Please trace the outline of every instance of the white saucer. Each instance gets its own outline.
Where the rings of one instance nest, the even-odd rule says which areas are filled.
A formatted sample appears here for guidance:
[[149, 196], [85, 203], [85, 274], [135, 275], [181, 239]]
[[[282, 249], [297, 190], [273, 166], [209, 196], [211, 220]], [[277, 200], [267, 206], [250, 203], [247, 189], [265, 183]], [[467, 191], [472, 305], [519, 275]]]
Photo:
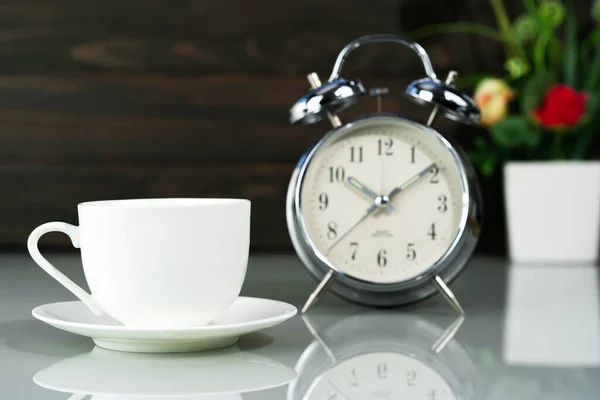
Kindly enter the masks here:
[[232, 306], [220, 317], [206, 326], [169, 329], [127, 328], [107, 315], [95, 316], [81, 301], [60, 302], [43, 305], [35, 308], [31, 313], [35, 318], [61, 330], [92, 338], [96, 345], [103, 348], [117, 351], [158, 353], [199, 351], [221, 348], [235, 344], [240, 336], [276, 325], [294, 316], [298, 310], [292, 305], [274, 300], [246, 297], [238, 297]]

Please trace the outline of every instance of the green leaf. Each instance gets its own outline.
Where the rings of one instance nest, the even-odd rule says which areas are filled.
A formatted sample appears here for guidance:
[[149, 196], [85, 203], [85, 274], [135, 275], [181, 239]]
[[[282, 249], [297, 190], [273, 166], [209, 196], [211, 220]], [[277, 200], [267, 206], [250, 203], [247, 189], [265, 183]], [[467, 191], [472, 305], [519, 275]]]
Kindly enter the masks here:
[[592, 130], [595, 134], [596, 132], [600, 133], [598, 127], [596, 124], [600, 119], [600, 93], [591, 93], [586, 101], [586, 110], [585, 114], [580, 121], [576, 129], [577, 131], [574, 133], [579, 133], [577, 128], [582, 128]]
[[534, 147], [538, 145], [541, 139], [542, 131], [531, 124], [525, 117], [519, 116], [511, 116], [494, 125], [490, 128], [490, 134], [497, 144], [504, 148], [521, 147]]
[[546, 52], [547, 48], [552, 36], [552, 31], [545, 27], [539, 35], [535, 43], [534, 50], [534, 54], [533, 58], [535, 67], [537, 71], [542, 71], [546, 70]]
[[488, 156], [489, 151], [487, 141], [480, 137], [475, 138], [475, 149], [468, 152], [469, 159], [475, 164], [479, 164], [483, 163]]
[[595, 56], [597, 56], [597, 44], [600, 44], [600, 27], [592, 31], [587, 38], [584, 39], [580, 46], [579, 55], [579, 60], [578, 64], [581, 68], [580, 72], [582, 76], [587, 77], [586, 85], [583, 87], [587, 90], [589, 86], [592, 73], [591, 67], [594, 62]]
[[562, 43], [556, 35], [552, 35], [549, 44], [549, 52], [551, 59], [553, 63], [553, 67], [559, 67], [563, 59], [564, 55], [564, 51]]
[[540, 30], [540, 25], [537, 19], [531, 16], [527, 15], [522, 15], [516, 19], [513, 25], [513, 28], [518, 39], [525, 42], [529, 41], [535, 38], [538, 34]]
[[600, 93], [594, 93], [589, 95], [586, 104], [586, 116], [588, 119], [588, 121], [600, 121]]
[[574, 130], [571, 136], [574, 141], [574, 143], [569, 152], [570, 157], [576, 159], [584, 159], [590, 151], [590, 145], [592, 141], [598, 134], [598, 127], [600, 123], [600, 94], [591, 94], [586, 103], [586, 114], [578, 126]]
[[496, 157], [492, 156], [488, 158], [481, 164], [480, 169], [480, 171], [483, 176], [487, 178], [493, 175], [495, 169], [498, 161]]
[[553, 0], [548, 0], [540, 4], [538, 11], [540, 20], [546, 25], [552, 28], [556, 28], [561, 25], [564, 20], [566, 11], [564, 6], [561, 2]]
[[559, 40], [554, 31], [561, 25], [565, 17], [565, 8], [562, 3], [554, 0], [546, 0], [540, 4], [536, 11], [533, 1], [529, 6], [531, 14], [535, 12], [535, 19], [540, 23], [540, 29], [534, 46], [533, 55], [533, 61], [537, 71], [542, 71], [548, 68], [546, 54], [549, 53], [554, 61], [559, 56], [562, 51], [559, 46]]
[[592, 31], [589, 36], [585, 39], [581, 45], [581, 52], [587, 55], [592, 49], [597, 42], [600, 41], [600, 27]]
[[600, 83], [600, 38], [596, 42], [594, 58], [591, 64], [590, 72], [587, 80], [586, 89], [590, 91], [594, 91], [598, 90], [598, 87]]
[[522, 61], [523, 60], [517, 57], [513, 57], [505, 61], [504, 66], [505, 70], [509, 72], [511, 79], [517, 79], [523, 76], [529, 72], [528, 65]]
[[468, 153], [468, 157], [473, 164], [480, 171], [481, 175], [487, 178], [492, 175], [499, 160], [499, 154], [497, 146], [492, 146], [488, 141], [481, 137], [476, 137], [474, 142], [475, 148]]
[[532, 54], [533, 62], [537, 71], [542, 71], [548, 68], [547, 52], [550, 56], [551, 64], [559, 64], [563, 58], [563, 52], [562, 45], [557, 30], [564, 20], [566, 12], [564, 6], [560, 1], [552, 0], [543, 0], [537, 8], [535, 0], [523, 0], [524, 5], [528, 11], [529, 16], [538, 23], [539, 28]]
[[592, 7], [592, 15], [595, 20], [600, 23], [600, 0], [595, 0], [595, 1]]
[[476, 137], [474, 142], [476, 147], [481, 148], [486, 147], [488, 142], [483, 138], [481, 137]]
[[569, 157], [573, 159], [585, 159], [587, 155], [590, 151], [590, 144], [596, 133], [593, 129], [584, 129], [576, 134], [574, 142], [569, 151]]
[[497, 24], [501, 32], [501, 36], [505, 39], [505, 50], [507, 57], [518, 56], [526, 60], [526, 55], [521, 43], [517, 38], [510, 21], [509, 17], [502, 0], [490, 0], [490, 5], [494, 12]]
[[577, 50], [578, 42], [577, 44], [576, 32], [577, 28], [575, 18], [575, 12], [573, 7], [572, 0], [566, 0], [567, 4], [566, 40], [565, 47], [564, 64], [565, 83], [574, 88], [576, 87], [576, 64], [578, 59]]
[[530, 115], [532, 109], [538, 107], [543, 101], [545, 94], [550, 86], [555, 82], [556, 78], [552, 72], [548, 71], [536, 74], [529, 79], [524, 85], [520, 97], [521, 108], [524, 115]]

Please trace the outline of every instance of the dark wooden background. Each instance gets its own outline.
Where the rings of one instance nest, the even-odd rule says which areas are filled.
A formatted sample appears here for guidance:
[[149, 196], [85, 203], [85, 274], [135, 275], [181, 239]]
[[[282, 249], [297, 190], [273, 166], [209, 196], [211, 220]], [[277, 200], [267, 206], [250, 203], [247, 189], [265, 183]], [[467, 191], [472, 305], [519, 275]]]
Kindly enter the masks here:
[[[405, 33], [435, 22], [466, 20], [495, 24], [487, 0], [308, 0], [302, 1], [244, 0], [102, 0], [13, 0], [0, 3], [0, 211], [0, 246], [23, 249], [28, 234], [38, 224], [56, 219], [77, 224], [76, 204], [82, 201], [117, 198], [235, 196], [253, 200], [252, 243], [254, 250], [289, 251], [291, 247], [286, 228], [284, 203], [288, 179], [299, 156], [329, 128], [326, 124], [308, 127], [290, 127], [287, 122], [289, 106], [309, 88], [304, 75], [314, 70], [326, 78], [340, 49], [350, 40], [368, 33]], [[391, 89], [391, 96], [384, 101], [385, 110], [401, 110], [422, 119], [427, 114], [399, 97], [407, 82], [424, 75], [417, 57], [409, 50], [384, 44], [362, 48], [353, 53], [344, 70], [345, 76], [361, 78], [367, 86], [384, 85]], [[439, 76], [453, 68], [464, 74], [497, 70], [502, 60], [501, 49], [491, 41], [464, 35], [433, 37], [419, 41], [427, 48]], [[483, 183], [486, 203], [486, 222], [480, 252], [504, 252], [504, 235], [501, 187], [498, 177]], [[468, 147], [473, 136], [482, 132], [439, 119], [436, 128], [453, 135]], [[374, 99], [365, 99], [362, 105], [345, 114], [342, 118], [375, 109]], [[44, 245], [68, 246], [66, 238], [56, 234], [44, 239]], [[512, 0], [512, 8], [521, 1]]]

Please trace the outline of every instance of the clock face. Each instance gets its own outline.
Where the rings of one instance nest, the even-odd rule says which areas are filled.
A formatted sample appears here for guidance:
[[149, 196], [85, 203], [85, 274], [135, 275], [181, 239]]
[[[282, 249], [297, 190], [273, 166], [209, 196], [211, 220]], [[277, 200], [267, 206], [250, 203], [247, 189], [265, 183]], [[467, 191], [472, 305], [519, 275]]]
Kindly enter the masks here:
[[346, 127], [344, 133], [322, 146], [313, 155], [304, 173], [300, 189], [300, 205], [304, 232], [323, 258], [345, 274], [364, 281], [379, 283], [396, 283], [409, 280], [424, 273], [450, 249], [458, 233], [465, 209], [461, 168], [453, 154], [443, 142], [429, 130], [410, 121], [394, 117], [375, 117], [361, 120]]
[[383, 352], [381, 353], [371, 353], [354, 357], [339, 363], [323, 374], [309, 391], [305, 399], [310, 400], [343, 400], [366, 399], [409, 399], [432, 400], [455, 400], [455, 396], [446, 380], [437, 372], [419, 360], [403, 354], [397, 353]]

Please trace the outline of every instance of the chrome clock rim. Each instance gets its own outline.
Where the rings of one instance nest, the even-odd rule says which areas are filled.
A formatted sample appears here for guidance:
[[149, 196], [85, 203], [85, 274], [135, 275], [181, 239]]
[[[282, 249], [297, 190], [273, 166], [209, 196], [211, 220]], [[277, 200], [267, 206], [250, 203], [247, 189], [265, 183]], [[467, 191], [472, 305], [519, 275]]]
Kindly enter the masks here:
[[[393, 113], [380, 113], [361, 116], [330, 131], [302, 156], [293, 173], [288, 189], [286, 213], [288, 229], [292, 243], [297, 254], [313, 278], [319, 281], [332, 269], [336, 275], [330, 291], [349, 301], [372, 306], [394, 306], [410, 304], [434, 295], [437, 291], [429, 279], [438, 274], [448, 284], [458, 277], [470, 259], [478, 240], [482, 219], [480, 190], [475, 173], [470, 163], [460, 149], [434, 129], [415, 122], [399, 114]], [[386, 122], [408, 124], [434, 137], [449, 153], [459, 169], [462, 186], [462, 212], [457, 232], [449, 248], [434, 265], [418, 276], [403, 282], [391, 283], [375, 283], [352, 277], [330, 262], [318, 249], [308, 234], [303, 212], [301, 199], [302, 185], [307, 170], [315, 154], [322, 148], [347, 134], [353, 126], [374, 123]]]

